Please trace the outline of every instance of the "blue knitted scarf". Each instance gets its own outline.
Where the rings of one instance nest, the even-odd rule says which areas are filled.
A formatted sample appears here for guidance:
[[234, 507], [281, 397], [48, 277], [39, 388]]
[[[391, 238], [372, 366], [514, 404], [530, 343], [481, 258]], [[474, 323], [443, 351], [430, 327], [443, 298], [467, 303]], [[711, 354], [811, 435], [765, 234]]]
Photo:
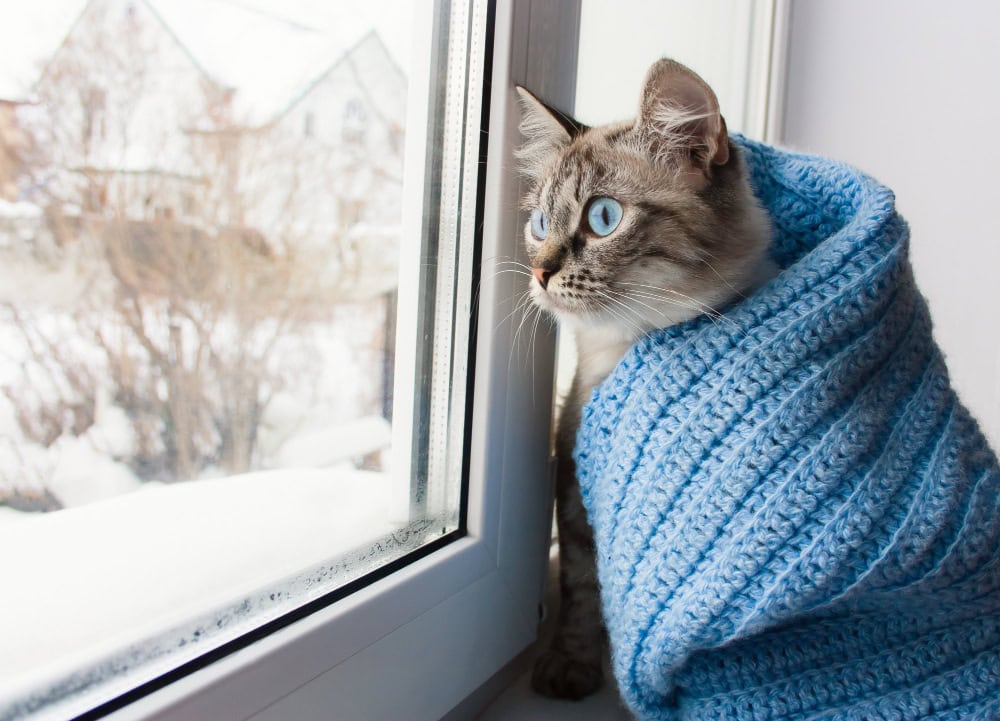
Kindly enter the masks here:
[[848, 166], [738, 139], [758, 198], [770, 213], [775, 230], [771, 254], [783, 271], [755, 294], [731, 306], [721, 318], [704, 317], [658, 331], [632, 348], [586, 406], [576, 449], [578, 476], [595, 536], [604, 613], [612, 647], [614, 672], [624, 698], [638, 718], [706, 721], [832, 719], [1000, 719], [1000, 469], [980, 430], [952, 391], [924, 301], [914, 285], [907, 254], [908, 232], [889, 190]]

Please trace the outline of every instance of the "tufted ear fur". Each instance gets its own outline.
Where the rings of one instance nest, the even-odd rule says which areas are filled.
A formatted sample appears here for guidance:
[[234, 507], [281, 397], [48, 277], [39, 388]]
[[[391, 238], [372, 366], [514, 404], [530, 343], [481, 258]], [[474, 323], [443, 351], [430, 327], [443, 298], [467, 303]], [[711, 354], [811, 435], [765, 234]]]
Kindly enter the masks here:
[[681, 165], [711, 178], [711, 165], [724, 165], [729, 159], [728, 135], [724, 119], [720, 113], [718, 101], [713, 91], [701, 77], [680, 63], [669, 59], [660, 59], [649, 69], [644, 83], [640, 103], [639, 124], [654, 156], [663, 161]]
[[544, 173], [544, 168], [553, 155], [570, 143], [573, 138], [587, 128], [567, 115], [545, 104], [524, 88], [520, 86], [516, 86], [522, 109], [520, 128], [524, 141], [517, 153], [522, 173], [535, 181], [539, 180]]

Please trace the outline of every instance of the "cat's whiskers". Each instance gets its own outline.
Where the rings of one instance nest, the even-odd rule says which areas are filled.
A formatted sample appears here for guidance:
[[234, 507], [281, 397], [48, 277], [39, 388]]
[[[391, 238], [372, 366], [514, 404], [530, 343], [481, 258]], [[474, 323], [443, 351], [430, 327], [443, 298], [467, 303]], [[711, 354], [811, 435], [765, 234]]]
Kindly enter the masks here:
[[[537, 306], [531, 306], [521, 317], [521, 321], [517, 326], [517, 331], [514, 335], [515, 341], [513, 344], [514, 348], [520, 349], [520, 336], [521, 330], [526, 322], [531, 322], [532, 315], [534, 318], [534, 322], [538, 323], [538, 318], [542, 311]], [[531, 344], [529, 341], [528, 346], [528, 352], [522, 358], [526, 364], [530, 363], [531, 353]], [[534, 373], [532, 373], [531, 380], [533, 389], [535, 380]]]
[[[536, 399], [535, 388], [535, 380], [533, 359], [538, 328], [543, 319], [550, 325], [553, 319], [536, 304], [531, 304], [523, 314], [512, 339], [508, 362], [508, 375], [509, 373], [515, 349], [519, 348], [520, 334], [526, 323], [530, 325], [531, 330], [527, 332], [528, 338], [528, 352], [524, 359], [531, 364], [532, 374], [532, 400]], [[530, 296], [530, 289], [523, 293], [517, 306], [507, 317], [517, 312], [523, 304]]]
[[[702, 262], [733, 292], [735, 296], [741, 299], [745, 299], [747, 296], [734, 286], [710, 263], [706, 259], [702, 258]], [[704, 248], [701, 248], [699, 252], [707, 256], [719, 261], [719, 257]]]
[[530, 272], [531, 268], [526, 264], [513, 260], [499, 260], [501, 261], [496, 261], [494, 265], [500, 266], [501, 265], [513, 265], [525, 270], [526, 272]]
[[[484, 259], [482, 265], [487, 267], [491, 262], [494, 266], [509, 265], [517, 266], [512, 268], [496, 268], [485, 278], [483, 282], [496, 280], [503, 273], [512, 273], [532, 277], [531, 267], [506, 255], [501, 255]], [[530, 301], [530, 287], [521, 293], [511, 312], [499, 321], [494, 328], [494, 333], [508, 320], [520, 310]]]
[[513, 310], [511, 311], [497, 323], [493, 330], [494, 335], [498, 331], [501, 326], [520, 310], [522, 310], [526, 304], [530, 302], [530, 289], [522, 292], [514, 306]]
[[[508, 362], [508, 373], [511, 366], [513, 356], [518, 342], [521, 329], [531, 313], [538, 313], [542, 312], [530, 303], [530, 287], [520, 294], [511, 311], [496, 323], [492, 332], [496, 333], [500, 327], [519, 312], [523, 313], [511, 341]], [[532, 277], [529, 266], [508, 256], [494, 256], [483, 260], [484, 266], [492, 261], [495, 266], [508, 265], [517, 266], [512, 268], [495, 268], [486, 280], [494, 280], [499, 277], [501, 273], [512, 273]]]
[[624, 322], [628, 321], [622, 316], [620, 312], [616, 310], [606, 303], [605, 299], [598, 298], [595, 304], [598, 311], [607, 313], [613, 316], [618, 320]]
[[619, 285], [650, 289], [654, 291], [670, 293], [686, 300], [704, 309], [703, 312], [713, 314], [718, 316], [722, 316], [721, 311], [702, 301], [682, 293], [674, 289], [647, 284], [638, 283], [623, 281], [618, 281]]
[[[732, 323], [733, 322], [723, 316], [717, 316], [707, 312], [698, 307], [673, 298], [666, 298], [661, 296], [645, 295], [644, 297], [672, 305], [676, 307], [682, 308], [695, 312], [695, 317], [702, 315], [709, 319], [709, 321], [719, 328], [724, 327], [722, 322]], [[670, 324], [672, 325], [678, 321], [673, 321]]]
[[721, 328], [723, 323], [734, 330], [748, 337], [747, 333], [736, 323], [712, 307], [692, 299], [693, 303], [684, 302], [675, 298], [666, 297], [646, 291], [631, 290], [627, 292], [637, 297], [641, 297], [666, 303], [691, 310], [700, 315], [705, 315], [717, 327]]
[[[687, 301], [692, 305], [685, 306], [705, 314], [712, 318], [729, 323], [735, 329], [740, 329], [739, 325], [726, 316], [720, 311], [712, 306], [692, 297], [670, 288], [664, 288], [647, 284], [632, 283], [621, 281], [619, 285], [626, 286], [634, 286], [640, 288], [647, 288], [656, 291], [675, 295]], [[667, 301], [667, 298], [659, 297], [662, 300]], [[658, 296], [651, 294], [652, 298]], [[674, 301], [679, 304], [681, 301]], [[746, 335], [745, 331], [741, 331]]]
[[[660, 309], [656, 308], [641, 301], [638, 294], [634, 296], [624, 292], [611, 290], [610, 288], [606, 288], [605, 292], [610, 293], [618, 297], [633, 301], [654, 312], [663, 317], [666, 317], [665, 313]], [[654, 298], [650, 294], [649, 298]]]
[[[688, 301], [688, 296], [678, 293], [679, 298], [673, 298], [662, 295], [668, 293], [674, 292], [666, 288], [657, 288], [658, 293], [651, 290], [638, 290], [631, 288], [626, 288], [623, 292], [631, 295], [637, 298], [644, 298], [662, 301], [666, 303], [672, 303], [713, 317], [720, 318], [724, 317], [719, 311], [706, 303], [703, 303], [693, 298]], [[622, 283], [622, 285], [632, 285], [627, 283]]]
[[714, 313], [704, 307], [675, 298], [667, 297], [660, 294], [644, 291], [629, 290], [625, 293], [634, 299], [643, 298], [673, 305], [677, 307], [682, 307], [691, 310], [700, 315], [705, 315], [715, 320], [719, 320], [728, 321], [725, 317], [720, 314]]
[[[642, 301], [640, 298], [643, 298], [665, 302], [671, 305], [682, 307], [699, 312], [698, 309], [669, 298], [664, 298], [651, 294], [639, 293], [635, 291], [626, 292], [614, 291], [606, 288], [606, 292], [614, 294], [629, 301], [637, 303], [659, 315], [667, 321], [657, 327], [664, 327], [675, 324], [677, 321], [662, 308], [656, 308]], [[638, 316], [644, 320], [639, 312], [629, 308]], [[652, 329], [644, 331], [643, 335], [648, 334]]]
[[[624, 323], [632, 328], [638, 333], [640, 337], [645, 335], [649, 332], [648, 329], [644, 329], [634, 320], [618, 312], [613, 312], [610, 306], [604, 306], [606, 311], [607, 310], [617, 316]], [[592, 289], [600, 296], [614, 303], [635, 315], [641, 321], [643, 316], [635, 309], [611, 296], [610, 294], [598, 288]]]
[[[533, 359], [535, 355], [535, 342], [537, 329], [543, 314], [539, 311], [535, 316], [528, 346], [529, 348], [529, 358]], [[535, 366], [534, 362], [529, 361], [531, 365], [532, 390], [531, 397], [533, 400], [538, 397], [535, 392], [535, 374], [534, 372]]]
[[[519, 322], [511, 340], [508, 362], [508, 375], [510, 372], [513, 356], [520, 347], [520, 336], [522, 329], [527, 321], [534, 314], [536, 315], [541, 313], [541, 309], [537, 306], [533, 304], [529, 304], [526, 311], [522, 312]], [[531, 291], [525, 291], [524, 298], [528, 297]], [[512, 314], [517, 312], [518, 308], [515, 308]], [[523, 301], [518, 305], [523, 307]]]
[[[494, 271], [494, 275], [505, 270], [519, 270], [527, 275], [531, 275], [531, 266], [510, 256], [493, 256], [482, 260], [481, 267], [488, 267], [493, 266], [497, 268]], [[514, 266], [514, 268], [498, 268], [501, 266]]]
[[503, 268], [494, 271], [489, 277], [489, 279], [494, 279], [502, 273], [508, 272], [520, 274], [528, 277], [532, 277], [532, 273], [516, 268]]

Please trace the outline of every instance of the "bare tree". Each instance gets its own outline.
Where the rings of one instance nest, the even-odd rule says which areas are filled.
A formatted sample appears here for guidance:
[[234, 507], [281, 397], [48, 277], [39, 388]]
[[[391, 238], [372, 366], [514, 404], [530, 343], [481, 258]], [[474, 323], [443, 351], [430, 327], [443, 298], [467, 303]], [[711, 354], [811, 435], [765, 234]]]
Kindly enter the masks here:
[[[16, 405], [23, 433], [39, 443], [50, 443], [62, 433], [83, 433], [93, 421], [94, 399], [101, 383], [108, 384], [115, 403], [126, 410], [136, 434], [135, 471], [144, 478], [190, 479], [212, 466], [234, 474], [252, 468], [261, 419], [274, 394], [292, 382], [281, 356], [303, 350], [288, 340], [312, 324], [325, 322], [333, 306], [357, 295], [362, 261], [348, 227], [366, 215], [364, 188], [398, 183], [398, 179], [363, 156], [295, 134], [280, 124], [252, 128], [234, 118], [231, 93], [202, 76], [188, 87], [188, 103], [176, 118], [155, 117], [164, 80], [154, 69], [170, 39], [136, 27], [125, 37], [108, 37], [99, 3], [91, 3], [93, 28], [83, 28], [49, 65], [38, 88], [40, 105], [25, 117], [35, 152], [28, 163], [36, 185], [47, 192], [45, 223], [63, 250], [62, 262], [75, 262], [87, 279], [74, 307], [57, 311], [76, 337], [89, 339], [101, 359], [60, 353], [60, 336], [26, 320], [17, 308], [8, 308], [8, 320], [18, 331], [54, 397], [32, 396], [29, 381], [3, 390]], [[353, 200], [341, 202], [336, 225], [316, 218], [313, 206], [319, 197], [336, 198], [345, 186], [354, 189]]]

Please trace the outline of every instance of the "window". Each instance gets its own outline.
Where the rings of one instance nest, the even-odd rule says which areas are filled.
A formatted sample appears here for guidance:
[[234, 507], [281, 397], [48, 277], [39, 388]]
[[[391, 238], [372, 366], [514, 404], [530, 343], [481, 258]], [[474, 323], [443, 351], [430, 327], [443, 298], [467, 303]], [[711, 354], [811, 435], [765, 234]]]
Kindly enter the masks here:
[[[323, 153], [284, 124], [285, 105], [336, 103], [347, 94], [345, 124], [406, 126], [405, 48], [386, 45], [407, 28], [405, 3], [396, 3], [393, 24], [359, 28], [330, 59], [333, 36], [282, 18], [223, 3], [134, 3], [123, 14], [114, 0], [81, 3], [75, 20], [36, 48], [46, 68], [24, 95], [35, 94], [12, 119], [31, 140], [23, 174], [51, 178], [45, 194], [33, 202], [36, 238], [59, 231], [65, 240], [46, 258], [34, 255], [35, 239], [4, 238], [6, 292], [2, 316], [0, 501], [4, 547], [21, 549], [4, 567], [5, 582], [22, 590], [4, 606], [0, 699], [2, 714], [83, 714], [226, 645], [342, 596], [373, 571], [383, 572], [460, 536], [473, 276], [478, 130], [467, 152], [464, 108], [469, 29], [453, 23], [445, 5], [425, 42], [448, 81], [409, 130], [429, 134], [427, 160], [445, 197], [426, 196], [430, 221], [402, 243], [402, 157], [398, 149], [375, 149], [360, 159], [343, 148], [357, 137], [321, 138]], [[281, 98], [263, 98], [268, 80], [232, 71], [260, 52], [305, 43], [292, 68], [268, 68], [285, 77], [326, 77], [324, 62], [357, 68], [337, 81], [289, 85]], [[310, 23], [336, 22], [358, 11], [349, 1]], [[482, 84], [484, 14], [477, 28], [476, 82]], [[103, 144], [93, 144], [94, 97], [100, 98]], [[434, 341], [396, 343], [396, 332], [419, 329]], [[362, 90], [384, 117], [370, 117], [354, 95]], [[232, 90], [227, 115], [213, 105], [223, 85]], [[229, 23], [239, 26], [241, 45], [225, 45]], [[213, 56], [205, 32], [232, 57]]]
[[361, 101], [355, 98], [351, 98], [347, 103], [344, 109], [343, 120], [343, 138], [345, 142], [359, 144], [363, 144], [365, 139], [365, 133], [368, 122], [368, 113]]
[[[98, 491], [78, 483], [72, 490], [105, 496], [73, 508], [23, 517], [31, 509], [67, 501], [42, 484], [47, 466], [40, 461], [39, 490], [18, 509], [8, 502], [0, 526], [6, 547], [25, 549], [16, 559], [27, 590], [49, 581], [59, 592], [32, 597], [17, 654], [6, 644], [3, 659], [25, 676], [0, 675], [0, 717], [310, 718], [309, 706], [344, 688], [343, 703], [401, 718], [440, 718], [524, 648], [534, 637], [550, 513], [548, 434], [552, 369], [551, 338], [540, 337], [532, 355], [509, 344], [518, 320], [511, 274], [489, 275], [477, 286], [478, 267], [515, 252], [517, 180], [507, 162], [517, 139], [512, 81], [549, 87], [555, 101], [570, 102], [576, 20], [544, 3], [438, 3], [421, 7], [412, 24], [415, 49], [408, 67], [406, 123], [379, 106], [401, 95], [388, 83], [369, 88], [377, 111], [407, 130], [405, 171], [388, 165], [348, 177], [301, 177], [272, 164], [277, 156], [299, 158], [281, 143], [257, 143], [268, 126], [231, 85], [206, 92], [205, 119], [190, 104], [152, 103], [146, 116], [158, 153], [65, 159], [44, 181], [61, 202], [101, 176], [103, 206], [84, 214], [70, 201], [59, 206], [58, 227], [39, 226], [37, 237], [57, 235], [55, 269], [68, 253], [86, 268], [96, 265], [125, 289], [103, 295], [134, 326], [80, 334], [74, 317], [28, 323], [14, 301], [6, 305], [22, 350], [32, 348], [24, 333], [59, 332], [58, 343], [38, 343], [50, 375], [62, 372], [59, 359], [95, 360], [107, 379], [111, 367], [130, 383], [117, 392], [86, 392], [86, 373], [62, 395], [29, 396], [38, 408], [53, 401], [57, 413], [24, 413], [29, 420], [44, 418], [54, 440], [94, 427], [100, 411], [136, 435], [129, 444], [109, 431], [102, 460], [82, 453], [66, 465], [82, 479], [103, 481]], [[316, 276], [343, 291], [353, 305], [328, 312], [323, 350], [359, 341], [360, 361], [330, 384], [367, 412], [353, 435], [288, 437], [275, 453], [295, 439], [293, 462], [318, 458], [319, 470], [305, 474], [321, 492], [338, 476], [363, 497], [374, 475], [384, 475], [385, 528], [371, 528], [350, 503], [287, 492], [293, 481], [272, 485], [274, 468], [232, 474], [263, 457], [264, 426], [249, 434], [236, 427], [264, 414], [229, 365], [273, 368], [248, 351], [280, 345], [271, 316], [285, 308], [275, 289], [316, 291], [268, 274], [298, 252]], [[228, 190], [252, 191], [252, 180], [275, 168], [280, 189], [337, 196], [338, 188], [407, 177], [395, 194], [371, 193], [380, 203], [350, 228], [332, 227], [342, 203], [320, 204], [320, 214], [268, 233], [292, 198], [267, 196], [254, 204]], [[174, 387], [190, 390], [206, 317], [180, 305], [220, 284], [234, 290], [227, 312], [237, 318], [253, 304], [264, 308], [263, 328], [210, 322], [222, 331], [212, 384], [175, 403]], [[329, 356], [292, 352], [288, 378], [267, 379], [267, 392], [282, 393], [297, 377], [322, 387], [316, 368], [331, 365]], [[132, 28], [136, 34], [176, 20], [182, 3], [133, 3]], [[46, 645], [95, 628], [86, 614], [97, 608], [108, 617], [110, 633], [58, 656]], [[124, 538], [135, 563], [126, 568], [104, 556], [106, 576], [88, 558], [76, 565], [64, 561], [89, 543], [117, 553]], [[161, 619], [140, 611], [134, 628], [123, 628], [121, 613], [138, 610], [129, 599], [150, 589], [153, 601], [178, 592]], [[214, 222], [149, 216], [148, 208], [176, 207], [187, 192], [198, 197], [192, 209], [215, 208]], [[384, 283], [391, 274], [391, 229], [379, 222], [395, 203], [402, 218], [398, 282]], [[47, 306], [50, 284], [20, 283], [15, 294], [12, 279], [4, 299]], [[69, 517], [74, 523], [60, 536], [34, 535], [56, 562], [42, 565], [27, 532]], [[132, 464], [142, 472], [176, 474], [129, 491], [129, 477], [111, 469]], [[75, 615], [45, 639], [46, 615], [62, 599]], [[148, 86], [176, 88], [191, 53], [171, 54], [171, 82]], [[250, 404], [227, 420], [224, 411], [206, 412], [207, 404], [219, 399]], [[144, 497], [161, 515], [113, 514]], [[20, 471], [28, 442], [4, 445], [16, 459], [4, 467]], [[140, 363], [142, 352], [167, 359], [160, 377]], [[178, 443], [174, 415], [197, 430]], [[394, 668], [392, 685], [358, 682]], [[295, 552], [278, 542], [280, 525], [301, 545]], [[302, 164], [313, 169], [329, 149], [314, 148]], [[212, 27], [208, 16], [215, 3], [199, 4], [199, 27]], [[391, 399], [387, 392], [386, 354], [395, 357]], [[233, 267], [264, 268], [249, 280], [231, 274]], [[133, 542], [144, 535], [158, 542], [155, 556]], [[358, 45], [376, 57], [380, 48], [363, 34]], [[379, 299], [369, 314], [359, 306], [365, 293]], [[195, 162], [168, 163], [179, 147]], [[317, 248], [297, 246], [302, 237], [324, 238]], [[419, 653], [405, 673], [398, 673], [399, 659]], [[45, 117], [42, 103], [17, 122]], [[104, 595], [120, 605], [78, 604]], [[10, 363], [7, 376], [22, 381], [23, 367]], [[176, 31], [156, 40], [170, 53]], [[229, 580], [204, 571], [219, 561]], [[125, 330], [149, 335], [130, 346]], [[95, 337], [119, 352], [89, 348]], [[169, 118], [166, 107], [183, 107], [184, 118]], [[108, 124], [108, 144], [122, 127]], [[185, 583], [202, 562], [200, 580]], [[302, 138], [300, 116], [290, 134]], [[107, 579], [123, 595], [111, 599]], [[392, 407], [389, 437], [383, 416]], [[138, 387], [151, 389], [140, 403]]]

